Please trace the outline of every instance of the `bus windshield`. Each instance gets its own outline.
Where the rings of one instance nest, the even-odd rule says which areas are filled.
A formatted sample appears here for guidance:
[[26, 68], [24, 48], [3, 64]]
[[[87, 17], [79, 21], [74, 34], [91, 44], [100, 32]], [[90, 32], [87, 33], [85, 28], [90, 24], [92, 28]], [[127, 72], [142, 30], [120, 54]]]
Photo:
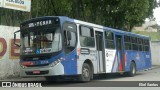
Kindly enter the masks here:
[[57, 28], [43, 28], [37, 29], [39, 28], [32, 30], [27, 30], [24, 32], [20, 32], [22, 33], [21, 37], [22, 41], [21, 46], [22, 44], [22, 50], [21, 50], [22, 52], [20, 53], [27, 55], [34, 54], [38, 54], [51, 53], [60, 51], [62, 48], [62, 42], [61, 38], [60, 27], [55, 27]]

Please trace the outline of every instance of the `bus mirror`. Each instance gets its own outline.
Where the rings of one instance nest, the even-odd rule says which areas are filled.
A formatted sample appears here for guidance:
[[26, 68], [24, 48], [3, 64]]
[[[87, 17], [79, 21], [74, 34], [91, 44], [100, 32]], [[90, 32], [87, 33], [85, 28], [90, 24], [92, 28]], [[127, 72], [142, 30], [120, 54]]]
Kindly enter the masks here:
[[67, 34], [68, 40], [71, 40], [72, 36], [71, 38], [71, 32], [68, 31]]
[[16, 33], [20, 32], [20, 30], [19, 30], [15, 32], [14, 33], [14, 44], [19, 47], [20, 47], [20, 45], [16, 43]]

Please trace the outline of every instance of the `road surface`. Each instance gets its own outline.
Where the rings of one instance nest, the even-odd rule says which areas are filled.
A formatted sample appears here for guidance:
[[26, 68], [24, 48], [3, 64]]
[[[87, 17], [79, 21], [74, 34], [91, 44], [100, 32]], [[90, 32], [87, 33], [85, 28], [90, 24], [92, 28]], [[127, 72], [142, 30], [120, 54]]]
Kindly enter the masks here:
[[[150, 70], [142, 71], [136, 73], [138, 74], [133, 77], [125, 77], [121, 75], [117, 74], [110, 74], [98, 76], [94, 76], [96, 77], [90, 82], [84, 83], [69, 81], [65, 81], [51, 82], [46, 82], [45, 78], [41, 77], [27, 78], [11, 78], [3, 80], [1, 81], [34, 81], [32, 82], [38, 81], [43, 82], [42, 85], [42, 86], [49, 87], [106, 87], [104, 86], [109, 87], [119, 87], [123, 86], [128, 87], [132, 87], [132, 83], [134, 84], [133, 87], [139, 85], [139, 83], [153, 83], [157, 84], [160, 83], [160, 66], [157, 66], [155, 67]], [[156, 82], [153, 81], [158, 81], [158, 83]], [[157, 86], [160, 87], [160, 85]], [[130, 82], [133, 81], [135, 82]]]

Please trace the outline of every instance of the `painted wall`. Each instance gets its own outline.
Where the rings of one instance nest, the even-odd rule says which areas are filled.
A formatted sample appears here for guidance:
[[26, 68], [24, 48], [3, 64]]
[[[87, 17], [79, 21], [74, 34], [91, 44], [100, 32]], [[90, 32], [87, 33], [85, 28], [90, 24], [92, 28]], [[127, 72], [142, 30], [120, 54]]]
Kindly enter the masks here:
[[152, 41], [151, 43], [151, 47], [152, 61], [152, 65], [160, 65], [160, 41]]
[[[19, 74], [20, 67], [19, 64], [19, 48], [13, 44], [14, 33], [13, 35], [13, 33], [18, 30], [19, 30], [19, 27], [4, 26], [0, 25], [0, 79], [7, 78], [5, 77], [18, 76]], [[17, 35], [17, 38], [19, 38], [19, 35]], [[17, 39], [17, 42], [19, 42], [19, 39]]]

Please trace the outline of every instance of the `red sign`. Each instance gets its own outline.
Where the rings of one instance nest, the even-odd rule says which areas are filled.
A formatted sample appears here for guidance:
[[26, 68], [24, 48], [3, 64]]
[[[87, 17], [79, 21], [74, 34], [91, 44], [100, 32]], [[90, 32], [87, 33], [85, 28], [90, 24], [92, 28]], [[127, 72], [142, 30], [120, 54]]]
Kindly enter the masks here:
[[[5, 56], [5, 54], [8, 54], [10, 59], [18, 59], [20, 54], [19, 50], [20, 48], [15, 45], [14, 44], [14, 39], [10, 39], [9, 43], [9, 47], [7, 47], [7, 45], [8, 41], [7, 43], [5, 39], [0, 37], [0, 59], [4, 57], [2, 56]], [[20, 39], [17, 39], [16, 42], [19, 43], [20, 41]], [[6, 52], [9, 51], [9, 53]], [[8, 49], [10, 50], [7, 50]]]

